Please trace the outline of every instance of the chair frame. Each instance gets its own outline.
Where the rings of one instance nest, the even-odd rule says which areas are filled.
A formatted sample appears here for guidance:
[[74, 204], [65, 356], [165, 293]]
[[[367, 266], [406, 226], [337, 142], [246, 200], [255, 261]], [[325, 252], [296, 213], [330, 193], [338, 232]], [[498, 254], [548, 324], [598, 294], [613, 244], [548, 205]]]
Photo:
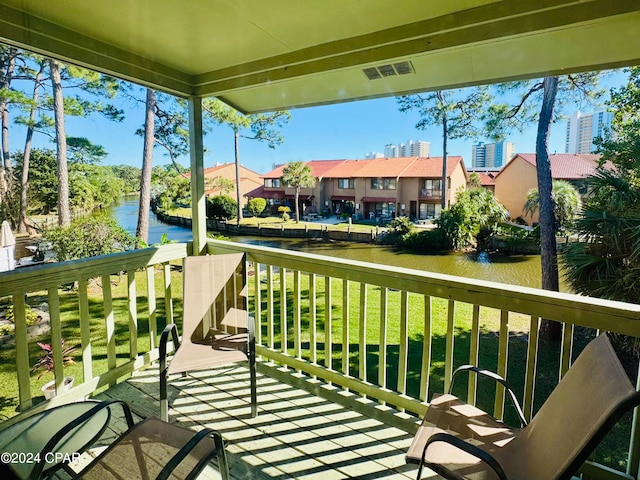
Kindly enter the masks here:
[[[165, 327], [160, 337], [159, 354], [160, 394], [160, 418], [164, 421], [168, 421], [168, 412], [169, 408], [168, 393], [168, 370], [169, 366], [168, 357], [168, 353], [169, 341], [172, 341], [174, 354], [180, 347], [181, 343], [177, 325], [173, 323]], [[246, 355], [248, 359], [250, 378], [250, 390], [251, 418], [257, 417], [257, 383], [256, 360], [256, 347], [254, 318], [247, 313], [247, 330], [248, 342]], [[246, 286], [247, 281], [245, 267], [243, 266], [244, 282]], [[181, 376], [186, 377], [187, 372], [183, 372]]]
[[[449, 433], [436, 433], [430, 436], [423, 447], [416, 479], [421, 480], [422, 470], [425, 465], [438, 474], [447, 479], [456, 480], [464, 480], [464, 478], [443, 465], [426, 461], [427, 450], [432, 445], [439, 442], [447, 443], [473, 456], [491, 468], [500, 480], [509, 480], [499, 461], [488, 452]], [[570, 480], [587, 460], [593, 451], [623, 415], [632, 409], [640, 405], [640, 391], [637, 391], [615, 407], [586, 441], [583, 447], [566, 467], [554, 478], [558, 480]], [[454, 372], [449, 392], [450, 394], [453, 386], [453, 380], [458, 372], [469, 371], [486, 376], [503, 385], [506, 389], [515, 406], [522, 428], [527, 425], [521, 408], [513, 391], [502, 377], [492, 372], [469, 365], [463, 365]], [[406, 457], [408, 462], [414, 462], [418, 459]]]

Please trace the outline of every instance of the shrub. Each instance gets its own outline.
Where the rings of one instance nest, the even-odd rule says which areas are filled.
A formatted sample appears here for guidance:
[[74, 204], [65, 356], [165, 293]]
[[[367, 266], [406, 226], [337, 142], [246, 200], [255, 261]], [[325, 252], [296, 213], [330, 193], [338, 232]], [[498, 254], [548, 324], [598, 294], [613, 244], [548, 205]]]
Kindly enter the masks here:
[[[31, 371], [32, 374], [38, 372], [38, 379], [40, 379], [45, 373], [52, 372], [54, 368], [53, 350], [50, 344], [46, 344], [41, 342], [36, 342], [42, 351], [39, 359], [33, 367]], [[61, 340], [63, 366], [71, 365], [75, 363], [72, 356], [76, 349], [75, 346], [65, 348], [65, 342], [63, 337]]]
[[60, 227], [48, 231], [45, 236], [47, 241], [51, 243], [59, 261], [83, 258], [113, 253], [136, 247], [136, 239], [113, 219], [105, 215], [86, 217], [76, 220], [68, 227]]
[[207, 205], [207, 217], [219, 220], [226, 220], [237, 217], [237, 202], [229, 196], [223, 195], [219, 195], [208, 199]]
[[[28, 305], [25, 305], [25, 309], [26, 325], [30, 326], [35, 324], [42, 320], [42, 317]], [[15, 324], [14, 305], [10, 305], [7, 309], [5, 313], [5, 319]]]
[[267, 205], [267, 201], [263, 198], [252, 198], [248, 200], [247, 205], [247, 209], [252, 215], [257, 216], [261, 214], [265, 209]]
[[452, 246], [444, 231], [438, 228], [434, 229], [426, 230], [410, 233], [403, 238], [404, 246], [407, 248], [420, 251], [441, 250], [448, 250], [452, 248]]

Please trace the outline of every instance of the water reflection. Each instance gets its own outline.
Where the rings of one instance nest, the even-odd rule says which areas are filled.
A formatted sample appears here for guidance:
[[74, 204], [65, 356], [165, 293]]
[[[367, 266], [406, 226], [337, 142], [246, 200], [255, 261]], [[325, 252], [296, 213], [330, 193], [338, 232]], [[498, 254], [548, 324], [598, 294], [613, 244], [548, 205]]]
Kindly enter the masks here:
[[[539, 288], [541, 284], [541, 268], [539, 255], [507, 255], [491, 254], [486, 252], [418, 254], [391, 247], [363, 244], [336, 242], [327, 242], [320, 240], [288, 239], [240, 236], [230, 238], [232, 241], [300, 251], [335, 257], [428, 271], [492, 281]], [[163, 233], [167, 234], [169, 239], [179, 241], [190, 241], [192, 236], [191, 230], [183, 227], [163, 224], [152, 213], [150, 217], [149, 244], [159, 243]], [[130, 232], [135, 233], [137, 221], [138, 201], [136, 197], [128, 197], [112, 207], [111, 212], [115, 219]], [[562, 291], [567, 289], [561, 284]]]

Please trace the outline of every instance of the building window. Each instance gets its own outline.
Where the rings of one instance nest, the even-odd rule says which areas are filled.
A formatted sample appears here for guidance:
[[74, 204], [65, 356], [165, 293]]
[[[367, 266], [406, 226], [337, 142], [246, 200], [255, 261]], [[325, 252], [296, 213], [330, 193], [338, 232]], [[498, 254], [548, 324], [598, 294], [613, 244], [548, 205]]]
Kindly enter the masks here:
[[421, 196], [428, 197], [436, 197], [442, 195], [442, 179], [428, 179], [424, 181], [424, 188]]
[[419, 212], [419, 219], [431, 219], [435, 218], [439, 216], [441, 211], [441, 204], [425, 203], [420, 203]]
[[373, 204], [375, 212], [375, 217], [395, 217], [395, 208], [396, 206], [394, 202], [377, 202]]
[[271, 179], [268, 178], [264, 179], [264, 186], [267, 187], [276, 187], [276, 188], [281, 186], [281, 182], [280, 179]]
[[355, 187], [355, 179], [346, 178], [344, 179], [339, 179], [338, 182], [338, 188], [341, 189], [354, 189]]
[[396, 179], [392, 178], [372, 178], [371, 181], [371, 189], [376, 190], [396, 190]]

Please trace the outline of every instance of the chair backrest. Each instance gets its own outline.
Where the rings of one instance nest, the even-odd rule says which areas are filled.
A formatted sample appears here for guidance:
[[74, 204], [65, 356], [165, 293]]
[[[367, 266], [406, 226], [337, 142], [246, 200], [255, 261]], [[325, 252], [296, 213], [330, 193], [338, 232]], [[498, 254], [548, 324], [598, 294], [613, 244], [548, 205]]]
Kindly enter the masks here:
[[636, 392], [615, 353], [606, 334], [602, 334], [588, 344], [532, 420], [506, 448], [504, 461], [509, 464], [507, 471], [525, 471], [522, 478], [559, 479], [571, 477], [619, 418], [627, 411], [640, 403], [640, 395]]
[[186, 258], [184, 269], [183, 324], [183, 343], [199, 343], [207, 336], [212, 328], [223, 331], [235, 333], [240, 330], [246, 331], [247, 325], [247, 296], [245, 274], [245, 257], [244, 253], [204, 256], [195, 256]]

